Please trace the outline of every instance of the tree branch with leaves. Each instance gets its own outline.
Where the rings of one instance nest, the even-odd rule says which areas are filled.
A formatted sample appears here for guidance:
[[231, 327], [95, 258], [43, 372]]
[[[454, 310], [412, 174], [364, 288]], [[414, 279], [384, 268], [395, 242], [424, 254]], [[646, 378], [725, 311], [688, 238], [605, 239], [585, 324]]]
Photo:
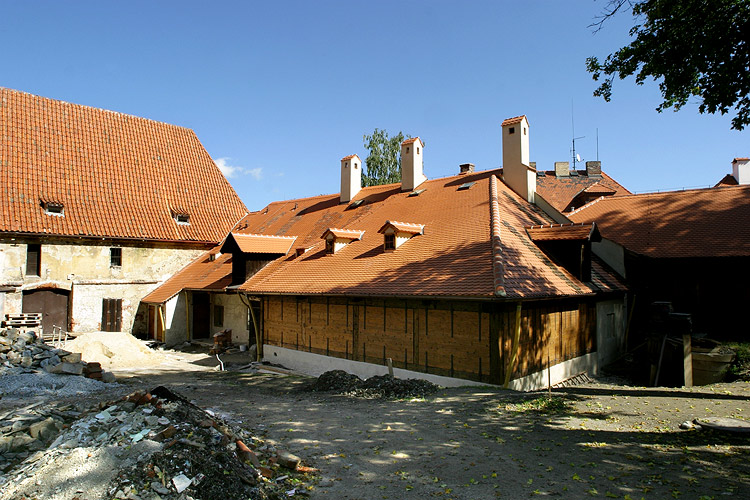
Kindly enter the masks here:
[[593, 56], [586, 59], [586, 66], [595, 81], [602, 81], [594, 93], [609, 102], [612, 98], [614, 77], [621, 79], [634, 75], [637, 84], [642, 85], [648, 78], [657, 81], [664, 101], [656, 109], [659, 113], [669, 108], [680, 109], [692, 98], [698, 98], [700, 113], [734, 113], [731, 128], [741, 130], [750, 123], [750, 0], [611, 0], [598, 20], [591, 25], [597, 32], [610, 17], [630, 9], [636, 21], [630, 32], [633, 41], [628, 45], [607, 56], [603, 63]]
[[386, 184], [401, 182], [400, 157], [401, 143], [407, 138], [411, 138], [411, 136], [404, 136], [402, 132], [390, 138], [387, 132], [376, 128], [372, 135], [363, 135], [364, 145], [370, 152], [365, 160], [366, 169], [363, 173], [363, 187]]

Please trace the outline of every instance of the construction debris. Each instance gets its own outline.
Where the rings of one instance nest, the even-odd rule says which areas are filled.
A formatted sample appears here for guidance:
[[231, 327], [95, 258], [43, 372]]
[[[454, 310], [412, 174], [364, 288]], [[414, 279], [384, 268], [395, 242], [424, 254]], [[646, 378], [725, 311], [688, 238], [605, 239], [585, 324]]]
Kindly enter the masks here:
[[387, 375], [373, 376], [365, 380], [341, 370], [332, 370], [322, 374], [308, 387], [311, 391], [343, 393], [361, 397], [400, 398], [419, 398], [434, 394], [440, 387], [426, 380], [416, 379], [400, 379]]
[[[158, 387], [150, 392], [134, 392], [119, 401], [102, 403], [83, 413], [67, 408], [52, 410], [23, 409], [0, 422], [1, 430], [11, 436], [0, 438], [0, 456], [17, 454], [24, 459], [0, 462], [0, 499], [21, 498], [69, 498], [74, 496], [81, 500], [107, 498], [135, 500], [178, 499], [228, 500], [297, 498], [306, 493], [305, 485], [313, 480], [315, 470], [300, 464], [300, 458], [270, 446], [257, 437], [194, 405], [181, 396], [164, 387]], [[96, 470], [79, 477], [69, 471], [96, 465]], [[51, 491], [49, 481], [56, 485]]]
[[11, 368], [17, 367], [26, 372], [33, 372], [37, 370], [44, 370], [49, 373], [57, 374], [80, 375], [108, 382], [114, 381], [114, 376], [103, 372], [99, 363], [87, 363], [82, 360], [81, 354], [49, 345], [32, 330], [20, 330], [12, 328], [0, 330], [0, 367]]

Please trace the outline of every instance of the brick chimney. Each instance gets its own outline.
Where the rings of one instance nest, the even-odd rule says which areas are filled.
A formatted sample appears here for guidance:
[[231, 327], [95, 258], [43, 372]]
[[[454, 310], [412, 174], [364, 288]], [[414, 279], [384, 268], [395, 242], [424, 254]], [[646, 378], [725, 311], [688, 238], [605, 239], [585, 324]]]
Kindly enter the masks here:
[[533, 203], [536, 189], [536, 171], [529, 164], [529, 124], [525, 115], [504, 120], [502, 124], [502, 145], [503, 167], [503, 179], [506, 184], [517, 193], [528, 201]]
[[401, 191], [412, 191], [426, 180], [423, 170], [423, 143], [417, 136], [416, 138], [408, 139], [402, 142], [401, 147]]
[[732, 175], [735, 179], [740, 185], [745, 185], [750, 184], [750, 158], [734, 158], [732, 164]]
[[556, 177], [566, 177], [570, 176], [569, 162], [555, 162], [554, 164]]
[[474, 173], [475, 169], [475, 165], [470, 163], [463, 163], [465, 164], [460, 164], [459, 169], [460, 167], [460, 174]]
[[585, 165], [586, 165], [587, 176], [592, 177], [601, 176], [601, 161], [586, 161]]
[[356, 154], [347, 156], [341, 159], [341, 180], [340, 203], [348, 203], [356, 196], [361, 189], [361, 160]]

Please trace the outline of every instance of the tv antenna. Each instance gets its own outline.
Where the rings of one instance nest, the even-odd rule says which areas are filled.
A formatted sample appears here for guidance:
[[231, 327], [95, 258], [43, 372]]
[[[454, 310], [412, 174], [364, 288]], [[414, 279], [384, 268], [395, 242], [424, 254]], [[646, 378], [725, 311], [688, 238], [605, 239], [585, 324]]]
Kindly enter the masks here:
[[576, 140], [585, 138], [585, 136], [576, 137], [575, 134], [574, 113], [573, 100], [571, 100], [571, 113], [572, 135], [572, 166], [573, 166], [572, 170], [575, 171], [577, 162], [581, 161], [580, 155], [577, 155], [575, 146]]

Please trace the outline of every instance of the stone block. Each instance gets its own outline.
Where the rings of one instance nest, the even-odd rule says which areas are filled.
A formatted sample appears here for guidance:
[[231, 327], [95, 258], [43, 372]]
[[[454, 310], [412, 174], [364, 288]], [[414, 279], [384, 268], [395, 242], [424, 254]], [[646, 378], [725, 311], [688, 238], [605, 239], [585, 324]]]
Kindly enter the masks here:
[[57, 421], [52, 418], [49, 418], [33, 424], [29, 428], [29, 433], [31, 437], [42, 441], [46, 441], [55, 435], [59, 430]]
[[48, 373], [59, 374], [63, 373], [63, 363], [52, 364], [51, 362], [45, 366], [43, 367]]
[[82, 375], [84, 367], [82, 363], [68, 363], [64, 362], [59, 365], [61, 368], [61, 373], [76, 375]]
[[80, 363], [82, 359], [81, 357], [81, 353], [71, 353], [66, 355], [65, 355], [61, 358], [64, 362], [71, 363]]
[[292, 470], [296, 469], [300, 462], [300, 458], [292, 454], [285, 451], [279, 451], [277, 454], [277, 460], [279, 464], [284, 467]]
[[111, 372], [102, 372], [102, 376], [101, 378], [102, 382], [109, 383], [111, 383], [116, 382], [116, 378], [114, 374]]

